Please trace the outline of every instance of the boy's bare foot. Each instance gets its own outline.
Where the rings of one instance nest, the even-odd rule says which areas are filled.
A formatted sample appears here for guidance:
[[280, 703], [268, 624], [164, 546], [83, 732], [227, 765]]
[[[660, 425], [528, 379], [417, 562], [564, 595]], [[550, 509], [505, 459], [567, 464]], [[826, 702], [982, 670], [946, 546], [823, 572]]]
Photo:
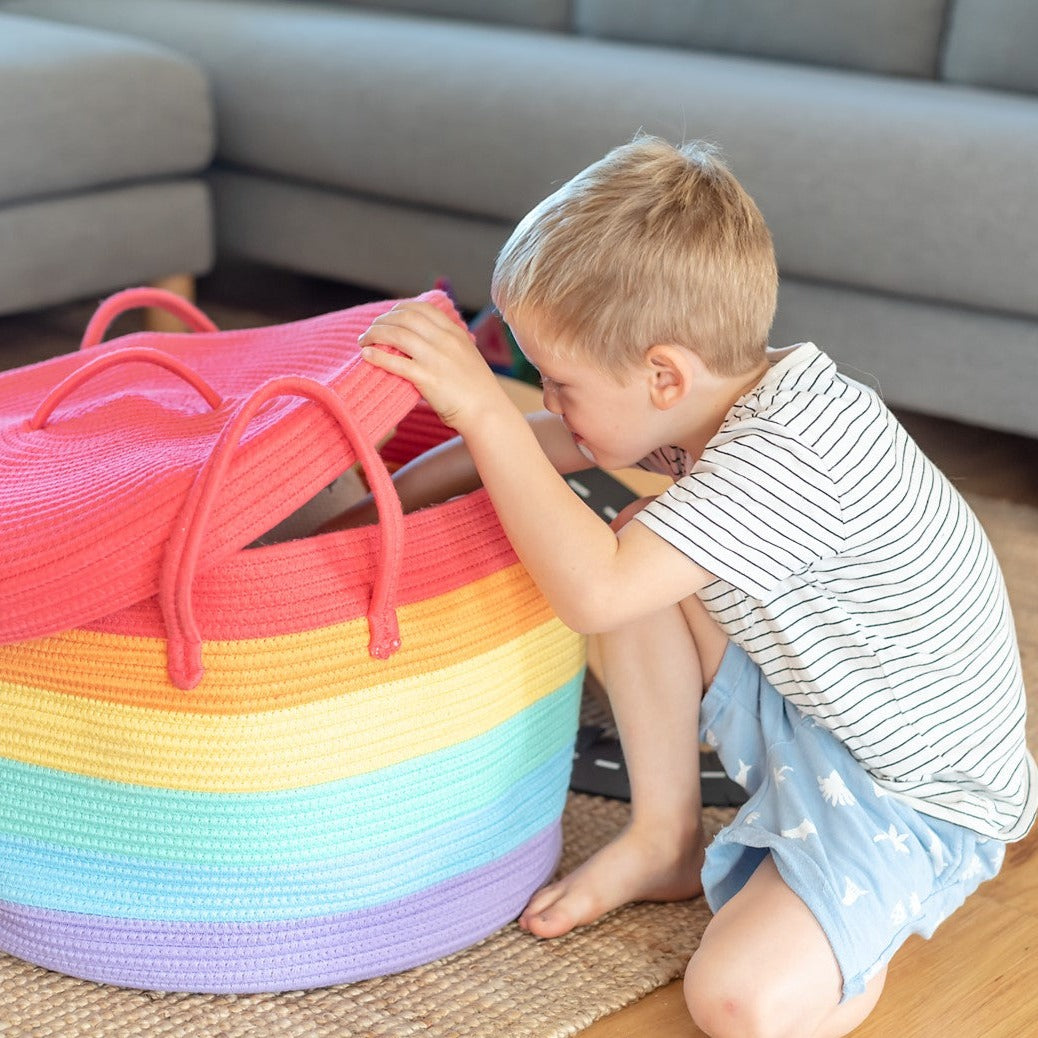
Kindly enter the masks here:
[[689, 840], [661, 839], [659, 830], [644, 833], [632, 825], [563, 879], [542, 888], [533, 896], [519, 919], [520, 927], [538, 937], [547, 938], [560, 936], [581, 925], [591, 923], [610, 910], [633, 901], [671, 901], [688, 899], [702, 892], [700, 876], [704, 855], [705, 843], [701, 829]]

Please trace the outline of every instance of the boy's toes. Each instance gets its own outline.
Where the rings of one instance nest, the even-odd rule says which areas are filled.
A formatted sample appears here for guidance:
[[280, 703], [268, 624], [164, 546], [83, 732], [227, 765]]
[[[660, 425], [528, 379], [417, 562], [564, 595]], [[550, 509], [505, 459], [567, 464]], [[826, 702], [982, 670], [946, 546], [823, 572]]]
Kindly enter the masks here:
[[555, 903], [563, 895], [565, 888], [563, 882], [555, 882], [541, 888], [534, 893], [523, 912], [521, 919], [525, 919], [539, 914]]
[[531, 918], [526, 928], [532, 935], [543, 938], [553, 938], [562, 936], [575, 928], [577, 924], [563, 906], [557, 904], [548, 908]]
[[544, 888], [535, 894], [519, 919], [519, 926], [536, 937], [549, 938], [561, 936], [578, 926], [594, 920], [600, 914], [587, 905], [581, 905], [582, 899], [579, 892], [572, 889], [563, 881]]
[[563, 894], [561, 883], [555, 883], [540, 889], [532, 897], [520, 916], [518, 922], [522, 929], [540, 936], [541, 916], [550, 910]]
[[520, 920], [520, 926], [528, 932], [537, 937], [544, 938], [559, 937], [574, 929], [577, 924], [563, 903], [557, 902], [535, 912], [527, 908]]

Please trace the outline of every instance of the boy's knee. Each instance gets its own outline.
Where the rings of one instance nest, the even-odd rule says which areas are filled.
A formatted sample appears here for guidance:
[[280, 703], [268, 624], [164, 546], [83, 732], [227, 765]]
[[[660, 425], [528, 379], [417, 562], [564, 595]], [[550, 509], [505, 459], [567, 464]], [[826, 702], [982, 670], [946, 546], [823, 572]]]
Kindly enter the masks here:
[[684, 993], [687, 1007], [694, 1022], [709, 1038], [802, 1038], [804, 1021], [787, 1007], [768, 984], [766, 978], [744, 976], [733, 964], [722, 961], [713, 962], [697, 955], [690, 962], [684, 977]]

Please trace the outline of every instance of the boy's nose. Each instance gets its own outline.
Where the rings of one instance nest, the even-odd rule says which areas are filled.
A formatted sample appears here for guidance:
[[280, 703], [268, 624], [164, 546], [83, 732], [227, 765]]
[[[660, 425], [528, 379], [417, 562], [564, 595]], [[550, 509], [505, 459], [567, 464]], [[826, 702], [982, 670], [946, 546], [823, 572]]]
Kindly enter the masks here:
[[545, 410], [560, 416], [562, 412], [558, 402], [557, 395], [553, 387], [546, 385], [542, 387], [542, 399]]

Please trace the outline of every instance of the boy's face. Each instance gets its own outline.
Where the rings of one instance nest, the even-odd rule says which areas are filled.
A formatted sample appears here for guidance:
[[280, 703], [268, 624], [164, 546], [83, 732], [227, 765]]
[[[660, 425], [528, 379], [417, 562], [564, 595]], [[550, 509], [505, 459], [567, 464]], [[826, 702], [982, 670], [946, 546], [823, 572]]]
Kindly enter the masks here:
[[508, 322], [524, 355], [541, 376], [544, 407], [561, 418], [582, 452], [599, 467], [613, 469], [631, 466], [661, 445], [653, 441], [652, 431], [655, 416], [644, 381], [635, 368], [625, 373], [622, 381], [612, 374], [602, 371], [574, 351], [560, 348], [537, 332], [531, 322], [519, 318]]

